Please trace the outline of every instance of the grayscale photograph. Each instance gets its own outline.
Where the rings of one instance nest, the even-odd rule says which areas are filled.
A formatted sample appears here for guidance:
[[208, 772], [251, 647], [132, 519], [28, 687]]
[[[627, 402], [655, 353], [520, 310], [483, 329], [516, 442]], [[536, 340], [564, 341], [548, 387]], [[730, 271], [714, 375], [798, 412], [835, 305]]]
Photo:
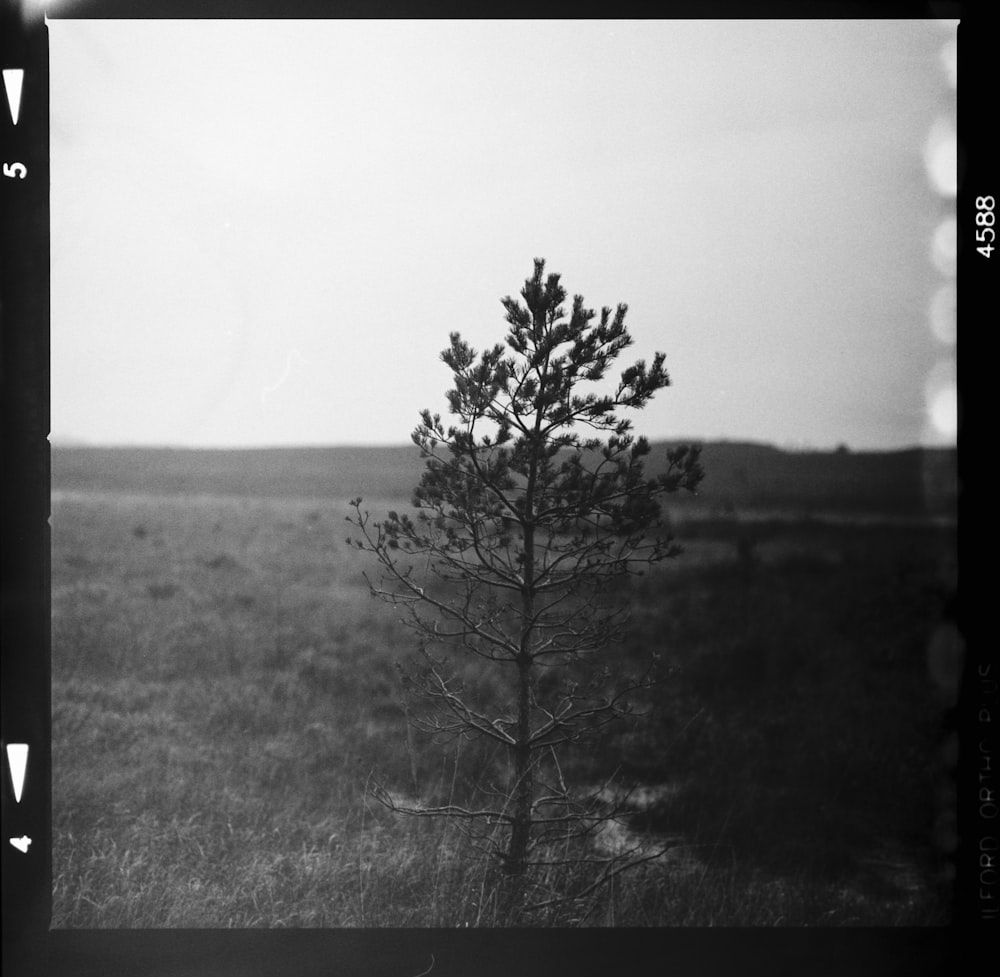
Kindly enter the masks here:
[[952, 20], [54, 20], [49, 21], [51, 213], [51, 591], [52, 925], [55, 929], [864, 927], [950, 926], [956, 818], [945, 714], [957, 701], [963, 653], [956, 625], [956, 22]]

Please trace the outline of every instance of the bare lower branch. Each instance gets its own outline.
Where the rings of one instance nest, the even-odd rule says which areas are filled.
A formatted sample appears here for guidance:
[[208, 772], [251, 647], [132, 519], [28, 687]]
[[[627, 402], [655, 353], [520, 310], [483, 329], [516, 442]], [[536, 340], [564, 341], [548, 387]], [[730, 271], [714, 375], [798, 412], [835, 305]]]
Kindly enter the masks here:
[[654, 853], [631, 861], [605, 873], [596, 881], [582, 890], [572, 894], [524, 906], [524, 911], [535, 911], [555, 905], [583, 898], [621, 874], [647, 862], [657, 859], [674, 847], [675, 843], [669, 843]]
[[503, 811], [488, 809], [473, 810], [456, 805], [443, 805], [435, 807], [416, 807], [398, 804], [389, 792], [379, 784], [369, 786], [369, 793], [380, 803], [392, 812], [419, 817], [453, 817], [467, 819], [481, 819], [487, 822], [509, 823], [512, 817]]

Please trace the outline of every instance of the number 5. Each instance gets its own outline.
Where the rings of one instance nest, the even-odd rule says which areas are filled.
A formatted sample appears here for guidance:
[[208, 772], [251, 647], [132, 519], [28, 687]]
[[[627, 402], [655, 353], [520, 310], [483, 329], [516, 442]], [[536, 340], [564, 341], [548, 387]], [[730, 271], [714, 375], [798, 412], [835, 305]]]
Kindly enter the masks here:
[[14, 178], [23, 179], [27, 173], [26, 167], [21, 162], [15, 162], [11, 164], [3, 163], [3, 175], [10, 178]]

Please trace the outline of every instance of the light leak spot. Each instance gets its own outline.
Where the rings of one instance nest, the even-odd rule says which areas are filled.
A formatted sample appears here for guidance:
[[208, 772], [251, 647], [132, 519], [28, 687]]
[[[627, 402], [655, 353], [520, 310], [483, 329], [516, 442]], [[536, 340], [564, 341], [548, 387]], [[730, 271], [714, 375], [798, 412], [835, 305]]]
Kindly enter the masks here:
[[958, 420], [957, 399], [957, 388], [953, 386], [943, 388], [936, 393], [930, 405], [930, 411], [932, 422], [939, 434], [950, 440], [954, 439], [957, 435]]
[[938, 287], [931, 298], [929, 316], [932, 332], [936, 339], [945, 344], [954, 345], [956, 341], [957, 329], [956, 323], [957, 295], [954, 283], [948, 282]]
[[958, 395], [954, 362], [950, 360], [942, 360], [932, 370], [925, 386], [925, 393], [928, 419], [931, 425], [934, 438], [938, 443], [952, 443], [956, 440], [958, 425]]
[[951, 37], [946, 41], [941, 50], [940, 55], [940, 60], [947, 80], [949, 85], [953, 90], [957, 90], [958, 61], [957, 42], [957, 37]]
[[952, 199], [957, 195], [957, 137], [954, 125], [944, 116], [936, 118], [932, 125], [924, 149], [924, 161], [931, 187], [940, 195]]
[[954, 217], [948, 217], [941, 222], [935, 230], [932, 237], [931, 256], [935, 268], [944, 276], [954, 277], [956, 269], [957, 247], [957, 223]]

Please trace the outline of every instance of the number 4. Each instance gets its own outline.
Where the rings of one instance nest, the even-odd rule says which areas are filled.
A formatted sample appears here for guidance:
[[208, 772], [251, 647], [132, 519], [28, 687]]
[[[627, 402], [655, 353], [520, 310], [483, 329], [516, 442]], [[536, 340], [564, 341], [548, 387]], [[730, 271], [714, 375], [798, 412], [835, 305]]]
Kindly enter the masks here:
[[23, 179], [27, 173], [26, 167], [21, 162], [3, 163], [3, 175], [9, 178], [14, 178]]
[[[993, 241], [995, 237], [995, 233], [992, 227], [981, 227], [976, 230], [976, 240], [980, 242], [988, 241], [986, 235], [989, 234], [989, 241]], [[977, 251], [985, 257], [990, 258], [994, 247], [991, 243], [987, 243], [984, 247], [977, 247]]]

